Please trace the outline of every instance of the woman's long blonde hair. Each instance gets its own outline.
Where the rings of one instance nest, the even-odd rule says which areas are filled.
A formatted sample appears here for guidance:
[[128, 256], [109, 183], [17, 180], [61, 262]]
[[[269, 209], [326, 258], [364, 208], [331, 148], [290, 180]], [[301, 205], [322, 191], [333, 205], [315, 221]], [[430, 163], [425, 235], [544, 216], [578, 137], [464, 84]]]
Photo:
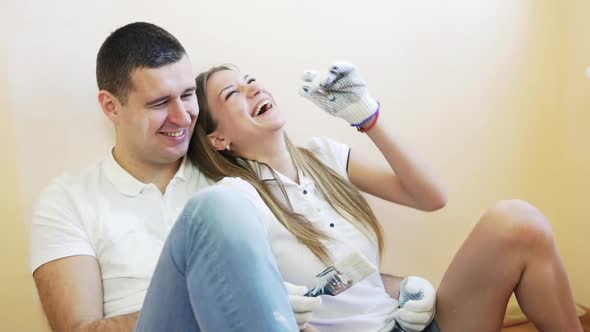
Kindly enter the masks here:
[[[284, 199], [280, 199], [273, 192], [259, 177], [259, 171], [251, 167], [249, 163], [238, 162], [239, 158], [226, 151], [217, 151], [211, 144], [207, 136], [215, 130], [217, 125], [211, 114], [207, 99], [206, 86], [209, 77], [216, 72], [236, 69], [226, 65], [214, 67], [198, 75], [196, 79], [196, 92], [200, 110], [188, 153], [190, 160], [209, 178], [218, 181], [225, 177], [238, 177], [250, 183], [258, 192], [263, 200], [281, 224], [295, 236], [298, 240], [304, 244], [326, 265], [333, 263], [330, 254], [322, 241], [331, 240], [329, 236], [317, 228], [302, 215], [294, 212], [288, 198], [284, 186], [274, 171], [268, 165], [256, 162], [259, 167], [267, 167], [273, 174], [278, 184]], [[349, 221], [372, 240], [376, 240], [380, 255], [383, 250], [383, 231], [377, 219], [363, 195], [347, 180], [321, 162], [310, 150], [299, 147], [295, 147], [285, 134], [287, 146], [297, 168], [312, 179], [316, 186], [329, 204], [342, 216]]]

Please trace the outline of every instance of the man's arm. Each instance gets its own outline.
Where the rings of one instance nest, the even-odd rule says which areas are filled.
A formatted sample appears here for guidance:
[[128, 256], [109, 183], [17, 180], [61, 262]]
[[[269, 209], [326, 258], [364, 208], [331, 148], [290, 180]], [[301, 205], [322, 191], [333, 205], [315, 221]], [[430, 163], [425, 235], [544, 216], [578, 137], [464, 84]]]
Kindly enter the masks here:
[[92, 332], [109, 331], [120, 332], [133, 331], [139, 313], [134, 313], [107, 319], [103, 319], [103, 295], [100, 268], [97, 259], [91, 256], [71, 256], [46, 263], [37, 269], [33, 275], [46, 316], [53, 331], [58, 332]]
[[393, 276], [388, 274], [381, 273], [380, 275], [384, 285], [386, 292], [392, 297], [399, 300], [400, 286], [403, 279], [402, 277]]
[[133, 313], [110, 318], [97, 320], [84, 325], [80, 331], [89, 332], [100, 332], [104, 331], [125, 332], [129, 331], [130, 332], [134, 330], [136, 322], [139, 316], [138, 312]]

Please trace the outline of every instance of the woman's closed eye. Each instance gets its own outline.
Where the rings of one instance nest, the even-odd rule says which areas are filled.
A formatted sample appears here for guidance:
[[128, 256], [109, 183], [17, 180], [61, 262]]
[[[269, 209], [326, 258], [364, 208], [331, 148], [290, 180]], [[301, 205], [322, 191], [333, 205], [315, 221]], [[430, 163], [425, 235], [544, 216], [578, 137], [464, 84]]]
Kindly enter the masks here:
[[[225, 95], [224, 101], [226, 101], [234, 94], [239, 92], [237, 91], [239, 90], [235, 89], [230, 91]], [[245, 79], [246, 84], [251, 84], [256, 81], [256, 78], [251, 76], [247, 76]]]
[[231, 91], [226, 95], [224, 100], [227, 101], [233, 94], [238, 92], [237, 90], [233, 90]]

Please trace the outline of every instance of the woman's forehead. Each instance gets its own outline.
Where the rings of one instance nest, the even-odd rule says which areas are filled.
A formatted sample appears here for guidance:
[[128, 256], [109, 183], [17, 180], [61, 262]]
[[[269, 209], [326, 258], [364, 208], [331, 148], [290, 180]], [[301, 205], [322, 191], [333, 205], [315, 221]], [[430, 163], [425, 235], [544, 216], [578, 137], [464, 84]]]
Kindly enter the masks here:
[[238, 84], [241, 82], [245, 82], [254, 75], [249, 74], [245, 74], [236, 70], [232, 69], [224, 69], [210, 74], [207, 80], [207, 90], [210, 92], [217, 92], [217, 93], [227, 87]]
[[209, 74], [209, 78], [210, 82], [213, 78], [215, 80], [234, 79], [239, 78], [244, 75], [238, 71], [233, 69], [223, 69], [221, 70], [216, 72], [210, 75]]

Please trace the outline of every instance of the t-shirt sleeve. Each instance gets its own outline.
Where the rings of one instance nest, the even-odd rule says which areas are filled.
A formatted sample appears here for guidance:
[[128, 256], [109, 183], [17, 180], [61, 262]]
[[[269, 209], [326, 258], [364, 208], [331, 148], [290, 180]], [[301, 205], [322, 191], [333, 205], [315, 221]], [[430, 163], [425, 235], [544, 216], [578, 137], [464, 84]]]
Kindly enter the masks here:
[[39, 267], [44, 264], [54, 260], [66, 257], [78, 255], [85, 255], [96, 256], [93, 248], [86, 232], [81, 224], [81, 220], [76, 212], [76, 207], [74, 202], [60, 184], [54, 182], [42, 191], [33, 212], [30, 230], [30, 257], [31, 271], [33, 272]]
[[303, 146], [313, 152], [325, 165], [331, 168], [348, 180], [348, 164], [350, 152], [350, 149], [347, 145], [326, 137], [314, 137]]

